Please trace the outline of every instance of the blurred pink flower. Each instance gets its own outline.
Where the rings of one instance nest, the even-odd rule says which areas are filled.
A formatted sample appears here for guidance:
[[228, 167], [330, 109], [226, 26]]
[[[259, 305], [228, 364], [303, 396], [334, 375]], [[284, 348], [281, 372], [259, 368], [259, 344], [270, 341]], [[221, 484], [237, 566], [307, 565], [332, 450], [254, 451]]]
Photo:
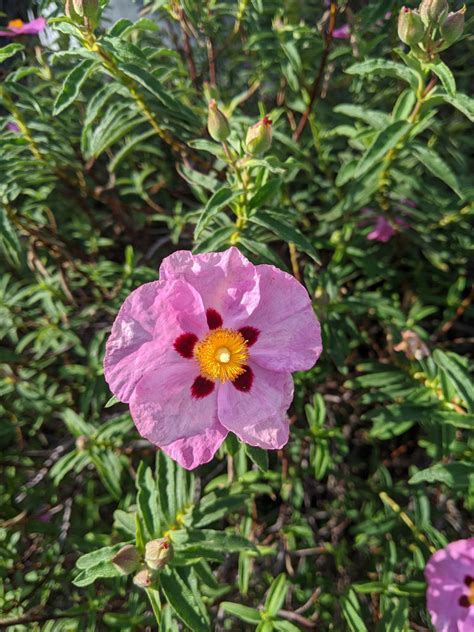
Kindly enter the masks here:
[[333, 31], [333, 38], [338, 39], [346, 39], [350, 38], [350, 28], [348, 24], [344, 24], [344, 25], [338, 28]]
[[427, 582], [427, 606], [433, 625], [437, 632], [472, 632], [474, 628], [474, 538], [452, 542], [432, 556], [425, 567], [425, 575]]
[[6, 129], [14, 133], [18, 133], [20, 132], [20, 128], [19, 127], [15, 122], [10, 122], [6, 124]]
[[46, 24], [45, 18], [41, 17], [26, 23], [19, 19], [10, 21], [7, 26], [9, 30], [5, 31], [0, 31], [0, 36], [5, 37], [14, 37], [24, 35], [35, 35], [44, 31]]
[[131, 293], [122, 305], [107, 343], [104, 363], [105, 377], [115, 397], [130, 405], [130, 411], [139, 432], [186, 468], [191, 469], [211, 460], [229, 431], [233, 432], [245, 443], [267, 449], [279, 449], [288, 441], [289, 428], [286, 412], [293, 398], [292, 371], [308, 370], [315, 364], [322, 350], [320, 327], [306, 289], [290, 275], [270, 265], [253, 265], [233, 246], [224, 252], [194, 255], [188, 251], [178, 251], [164, 260], [160, 268], [160, 280], [143, 285]]
[[367, 240], [374, 240], [379, 241], [385, 243], [391, 239], [395, 233], [395, 231], [392, 225], [384, 216], [380, 215], [376, 219], [375, 227], [367, 236]]

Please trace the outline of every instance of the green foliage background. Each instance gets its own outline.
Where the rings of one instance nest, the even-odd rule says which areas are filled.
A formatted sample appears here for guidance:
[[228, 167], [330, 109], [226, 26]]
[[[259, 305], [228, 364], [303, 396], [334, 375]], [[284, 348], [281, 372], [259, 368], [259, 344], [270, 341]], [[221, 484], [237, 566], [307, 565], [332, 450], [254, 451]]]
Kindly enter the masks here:
[[[422, 71], [396, 38], [396, 18], [402, 2], [338, 2], [335, 27], [350, 24], [351, 39], [328, 38], [329, 14], [322, 2], [275, 1], [146, 2], [142, 19], [86, 30], [63, 18], [51, 21], [57, 40], [41, 46], [35, 37], [3, 41], [0, 50], [0, 447], [0, 626], [13, 630], [141, 630], [161, 626], [161, 630], [328, 630], [373, 631], [432, 630], [425, 607], [423, 568], [432, 551], [466, 536], [474, 501], [473, 435], [474, 405], [469, 354], [474, 338], [472, 322], [473, 102], [468, 93], [473, 81], [472, 2], [463, 39], [441, 55], [443, 62]], [[231, 437], [214, 460], [191, 475], [181, 470], [137, 435], [126, 407], [112, 402], [101, 371], [104, 343], [120, 304], [134, 287], [156, 278], [160, 261], [175, 249], [218, 250], [234, 243], [255, 263], [270, 262], [297, 275], [306, 284], [323, 327], [325, 352], [314, 370], [297, 375], [289, 444], [277, 454], [247, 448]], [[142, 591], [116, 572], [109, 560], [124, 542], [143, 543], [170, 532], [176, 555], [155, 588]], [[230, 151], [242, 157], [246, 129], [266, 113], [274, 120], [272, 150], [237, 173], [221, 148], [206, 133], [207, 101], [213, 96], [231, 121]], [[427, 358], [395, 350], [405, 331], [415, 332], [430, 350]], [[399, 228], [387, 244], [366, 239], [379, 214]], [[38, 15], [55, 5], [45, 1], [31, 5]], [[297, 128], [309, 103], [309, 117], [303, 129]], [[64, 15], [58, 2], [51, 18]]]

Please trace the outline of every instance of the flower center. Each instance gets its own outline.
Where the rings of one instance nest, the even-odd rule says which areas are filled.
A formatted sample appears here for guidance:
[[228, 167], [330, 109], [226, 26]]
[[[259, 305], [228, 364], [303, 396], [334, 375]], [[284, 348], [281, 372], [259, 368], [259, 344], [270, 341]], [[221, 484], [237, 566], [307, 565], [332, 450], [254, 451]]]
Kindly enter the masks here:
[[469, 593], [468, 597], [469, 603], [470, 605], [474, 605], [474, 580], [470, 579], [472, 580], [469, 586]]
[[13, 19], [15, 20], [11, 20], [8, 24], [8, 28], [21, 28], [24, 24], [24, 22], [20, 19]]
[[465, 594], [460, 597], [458, 602], [460, 606], [467, 608], [474, 605], [474, 578], [467, 574], [464, 579], [464, 584], [469, 588], [469, 594]]
[[214, 380], [219, 380], [223, 383], [229, 380], [234, 381], [237, 377], [245, 372], [244, 364], [248, 358], [247, 344], [243, 335], [239, 332], [228, 329], [217, 329], [212, 331], [200, 342], [195, 347], [194, 354], [200, 366], [201, 376]]

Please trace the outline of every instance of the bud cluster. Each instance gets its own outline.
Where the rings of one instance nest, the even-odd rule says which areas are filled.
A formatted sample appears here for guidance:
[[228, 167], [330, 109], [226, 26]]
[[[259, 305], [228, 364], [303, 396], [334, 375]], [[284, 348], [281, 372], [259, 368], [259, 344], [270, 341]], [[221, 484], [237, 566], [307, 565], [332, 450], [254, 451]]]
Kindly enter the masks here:
[[[248, 128], [245, 141], [245, 149], [248, 155], [253, 157], [261, 155], [269, 150], [272, 142], [272, 122], [269, 117], [265, 116], [264, 118]], [[216, 102], [213, 98], [208, 105], [208, 118], [207, 125], [210, 136], [217, 142], [225, 143], [231, 132], [229, 121], [224, 114], [218, 107]]]
[[437, 53], [447, 48], [457, 41], [462, 35], [464, 30], [464, 15], [466, 11], [465, 6], [455, 12], [449, 12], [448, 0], [422, 0], [417, 10], [403, 7], [400, 12], [398, 22], [398, 34], [401, 41], [411, 47], [413, 53], [423, 61], [431, 60]]
[[169, 538], [163, 538], [149, 541], [145, 547], [145, 554], [143, 559], [138, 550], [134, 545], [128, 544], [121, 548], [112, 559], [114, 566], [124, 575], [135, 573], [133, 580], [134, 584], [141, 588], [147, 588], [151, 586], [156, 578], [157, 572], [164, 568], [171, 560], [173, 556], [173, 549]]

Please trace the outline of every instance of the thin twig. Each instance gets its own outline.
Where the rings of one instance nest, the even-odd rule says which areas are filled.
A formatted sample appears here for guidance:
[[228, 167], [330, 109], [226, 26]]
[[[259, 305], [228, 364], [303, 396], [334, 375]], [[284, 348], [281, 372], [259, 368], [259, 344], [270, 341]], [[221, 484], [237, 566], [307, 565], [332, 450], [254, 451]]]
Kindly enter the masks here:
[[293, 139], [296, 143], [299, 141], [320, 91], [321, 85], [324, 75], [326, 65], [333, 40], [333, 34], [337, 10], [337, 5], [335, 0], [332, 0], [331, 3], [329, 13], [329, 22], [327, 32], [325, 38], [325, 45], [322, 54], [318, 71], [318, 73], [311, 89], [309, 103], [299, 122], [299, 123], [293, 135]]

